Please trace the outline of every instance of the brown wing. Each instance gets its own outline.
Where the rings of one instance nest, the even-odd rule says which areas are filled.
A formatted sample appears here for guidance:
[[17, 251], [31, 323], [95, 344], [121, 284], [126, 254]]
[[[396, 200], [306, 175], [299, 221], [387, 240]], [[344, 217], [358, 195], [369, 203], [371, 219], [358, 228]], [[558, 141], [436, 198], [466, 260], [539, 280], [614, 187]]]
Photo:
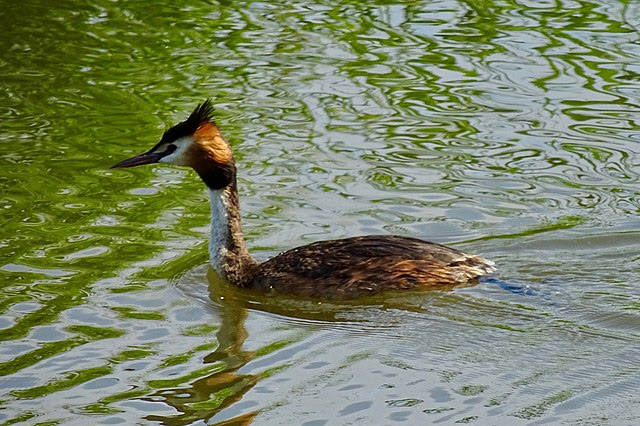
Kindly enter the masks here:
[[414, 289], [463, 283], [494, 271], [493, 263], [481, 257], [471, 255], [437, 244], [413, 238], [394, 236], [364, 236], [337, 240], [321, 241], [287, 251], [261, 264], [247, 287], [315, 297], [345, 299], [392, 289]]

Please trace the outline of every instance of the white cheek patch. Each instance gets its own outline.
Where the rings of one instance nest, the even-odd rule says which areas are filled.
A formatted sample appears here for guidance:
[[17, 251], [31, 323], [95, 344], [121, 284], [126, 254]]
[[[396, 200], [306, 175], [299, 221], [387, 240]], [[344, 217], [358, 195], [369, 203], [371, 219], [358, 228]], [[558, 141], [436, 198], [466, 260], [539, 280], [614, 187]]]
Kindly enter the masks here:
[[189, 147], [193, 142], [192, 136], [187, 136], [176, 140], [172, 144], [176, 146], [176, 150], [170, 154], [161, 158], [159, 161], [160, 163], [164, 163], [182, 166], [188, 166], [188, 159], [186, 153]]

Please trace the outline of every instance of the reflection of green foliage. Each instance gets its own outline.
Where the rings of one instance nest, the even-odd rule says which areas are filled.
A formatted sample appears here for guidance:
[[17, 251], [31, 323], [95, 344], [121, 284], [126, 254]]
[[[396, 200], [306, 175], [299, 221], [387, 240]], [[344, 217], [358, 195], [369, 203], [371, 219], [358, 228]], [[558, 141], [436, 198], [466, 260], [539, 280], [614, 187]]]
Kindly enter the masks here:
[[623, 309], [634, 310], [639, 310], [640, 312], [640, 302], [633, 302]]
[[388, 406], [397, 407], [410, 407], [421, 404], [425, 400], [414, 398], [404, 398], [406, 399], [389, 400], [385, 401]]
[[460, 316], [452, 315], [449, 318], [449, 319], [468, 323], [477, 327], [490, 327], [504, 330], [514, 332], [519, 332], [523, 333], [527, 331], [526, 329], [518, 328], [505, 324], [497, 323], [492, 323], [480, 320], [471, 319]]
[[52, 421], [47, 421], [35, 423], [34, 426], [53, 426], [58, 425], [64, 422], [64, 420], [50, 420]]
[[27, 421], [37, 416], [39, 414], [32, 412], [25, 412], [14, 418], [0, 424], [0, 426], [8, 426], [16, 424]]
[[487, 386], [481, 385], [465, 385], [456, 391], [460, 394], [467, 396], [472, 396], [477, 395], [484, 392], [487, 388]]
[[208, 335], [217, 330], [219, 328], [215, 325], [209, 324], [201, 324], [195, 325], [190, 327], [183, 330], [182, 334], [186, 336], [201, 336]]
[[280, 341], [276, 341], [261, 348], [256, 351], [255, 354], [258, 357], [264, 356], [274, 352], [295, 342], [295, 340], [282, 340]]
[[67, 327], [68, 330], [86, 336], [91, 340], [95, 340], [120, 337], [126, 333], [122, 330], [118, 330], [101, 327], [97, 327], [84, 325], [73, 325]]
[[122, 318], [138, 319], [149, 320], [156, 320], [161, 321], [165, 319], [165, 316], [161, 312], [153, 311], [155, 312], [145, 311], [138, 311], [133, 308], [123, 307], [113, 307], [112, 309], [120, 314]]
[[18, 356], [7, 362], [0, 363], [0, 375], [2, 376], [12, 374], [34, 364], [40, 360], [51, 358], [58, 354], [65, 352], [75, 347], [86, 343], [85, 339], [77, 337], [54, 342], [49, 342], [34, 350]]
[[[133, 2], [74, 2], [72, 8], [31, 1], [3, 11], [2, 20], [10, 30], [0, 41], [0, 49], [12, 58], [3, 62], [0, 146], [0, 289], [1, 341], [19, 346], [14, 357], [0, 363], [0, 376], [40, 374], [40, 362], [53, 361], [42, 386], [15, 389], [3, 397], [3, 409], [18, 399], [33, 399], [76, 388], [90, 380], [112, 374], [129, 361], [144, 360], [151, 366], [139, 375], [117, 377], [138, 389], [107, 396], [85, 408], [92, 413], [113, 413], [112, 403], [167, 392], [166, 401], [195, 423], [234, 401], [259, 381], [293, 365], [287, 360], [253, 375], [236, 374], [239, 365], [290, 346], [297, 338], [269, 341], [252, 354], [219, 344], [214, 334], [223, 331], [213, 315], [174, 327], [172, 312], [149, 309], [144, 299], [172, 287], [185, 272], [206, 262], [207, 200], [193, 172], [160, 166], [113, 173], [108, 166], [127, 155], [149, 147], [198, 100], [211, 95], [219, 106], [216, 116], [236, 149], [242, 196], [251, 201], [245, 213], [251, 248], [263, 257], [287, 246], [268, 247], [264, 239], [292, 224], [304, 224], [305, 239], [335, 232], [333, 218], [352, 220], [369, 229], [430, 225], [455, 225], [475, 233], [467, 239], [497, 252], [503, 243], [579, 232], [587, 225], [623, 221], [638, 212], [637, 187], [637, 59], [633, 50], [637, 36], [628, 2], [558, 1], [530, 7], [517, 0], [453, 0], [442, 3], [406, 1], [347, 1], [314, 3], [266, 2], [173, 3], [154, 6]], [[547, 316], [555, 327], [591, 331], [597, 326], [554, 316], [536, 304], [509, 302], [484, 301], [480, 318], [447, 306], [443, 317], [477, 329], [529, 331], [527, 324], [509, 321], [518, 311]], [[159, 326], [170, 331], [180, 349], [168, 353], [159, 341], [129, 347], [137, 330]], [[76, 371], [55, 371], [56, 360], [85, 351], [99, 351], [104, 365]], [[520, 417], [536, 416], [567, 395], [565, 391], [523, 410]], [[480, 212], [486, 219], [462, 221], [450, 213], [459, 208]], [[15, 413], [3, 425], [32, 421], [40, 412]], [[622, 293], [622, 309], [639, 310], [639, 304]], [[581, 254], [568, 254], [567, 264], [578, 270]], [[347, 357], [350, 362], [375, 356], [367, 350]], [[178, 370], [180, 376], [162, 377], [164, 368]], [[624, 237], [632, 241], [637, 235], [632, 229]], [[145, 380], [149, 369], [157, 380]], [[182, 391], [191, 398], [182, 404]]]
[[494, 235], [480, 238], [471, 241], [499, 239], [512, 239], [534, 235], [549, 232], [566, 229], [570, 229], [586, 222], [585, 218], [581, 217], [567, 216], [569, 217], [564, 217], [554, 223], [547, 224], [535, 227], [521, 232], [499, 235]]
[[517, 418], [518, 417], [526, 419], [531, 419], [542, 415], [552, 406], [560, 403], [566, 400], [572, 396], [572, 392], [568, 391], [562, 391], [545, 398], [542, 402], [526, 407], [514, 414]]
[[450, 407], [440, 407], [436, 408], [428, 409], [423, 410], [424, 413], [431, 414], [439, 414], [445, 412], [454, 410], [454, 408]]
[[12, 391], [11, 394], [17, 398], [26, 399], [35, 398], [55, 392], [71, 388], [97, 378], [110, 374], [112, 370], [110, 366], [101, 366], [75, 371], [67, 374], [65, 378], [51, 381], [45, 385], [36, 387], [17, 390]]
[[109, 359], [115, 363], [119, 363], [132, 360], [143, 359], [152, 355], [156, 354], [156, 351], [147, 350], [143, 349], [131, 349], [129, 350], [125, 350], [113, 357]]
[[93, 404], [88, 405], [82, 408], [91, 413], [104, 414], [115, 413], [121, 411], [108, 406], [112, 403], [131, 399], [136, 399], [145, 395], [148, 393], [148, 389], [136, 389], [111, 395], [103, 398]]
[[293, 366], [294, 365], [293, 361], [288, 363], [284, 363], [275, 367], [268, 369], [264, 370], [259, 374], [259, 378], [261, 379], [265, 379], [274, 375]]
[[473, 422], [478, 419], [478, 416], [466, 416], [454, 422], [457, 424], [464, 424]]
[[[147, 383], [150, 388], [157, 389], [173, 388], [178, 386], [208, 375], [224, 371], [226, 365], [220, 363], [190, 371], [187, 374], [170, 379], [149, 380]], [[184, 360], [180, 358], [180, 362], [184, 362]], [[171, 360], [174, 359], [172, 356]]]
[[176, 365], [183, 364], [189, 361], [193, 357], [195, 353], [207, 350], [215, 349], [216, 345], [215, 343], [211, 343], [207, 344], [200, 345], [196, 347], [191, 350], [184, 353], [175, 355], [168, 357], [162, 362], [158, 368], [163, 368]]
[[0, 376], [5, 375], [12, 374], [37, 362], [40, 360], [50, 358], [56, 355], [70, 350], [75, 347], [91, 341], [118, 337], [123, 335], [124, 331], [83, 325], [73, 325], [65, 328], [69, 331], [80, 334], [82, 337], [78, 336], [65, 340], [53, 342], [47, 342], [40, 347], [27, 353], [16, 357], [12, 360], [8, 362], [0, 363]]

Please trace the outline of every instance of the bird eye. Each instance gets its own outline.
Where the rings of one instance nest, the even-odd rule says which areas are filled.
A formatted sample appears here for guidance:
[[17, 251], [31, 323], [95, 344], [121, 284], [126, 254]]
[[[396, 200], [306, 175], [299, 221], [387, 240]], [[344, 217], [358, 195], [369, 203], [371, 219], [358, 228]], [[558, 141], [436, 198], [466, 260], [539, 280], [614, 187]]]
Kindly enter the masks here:
[[177, 148], [176, 145], [170, 144], [169, 144], [166, 149], [164, 153], [165, 155], [169, 155], [174, 152]]

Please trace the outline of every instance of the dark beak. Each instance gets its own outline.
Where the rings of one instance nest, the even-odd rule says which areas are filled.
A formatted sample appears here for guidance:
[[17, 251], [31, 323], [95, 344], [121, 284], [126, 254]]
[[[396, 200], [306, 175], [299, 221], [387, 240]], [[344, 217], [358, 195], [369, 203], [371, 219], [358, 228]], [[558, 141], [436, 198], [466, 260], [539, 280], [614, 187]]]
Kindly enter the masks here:
[[161, 158], [167, 154], [166, 152], [147, 152], [142, 154], [141, 154], [122, 161], [112, 166], [111, 165], [111, 169], [120, 168], [127, 168], [146, 164], [157, 163]]

